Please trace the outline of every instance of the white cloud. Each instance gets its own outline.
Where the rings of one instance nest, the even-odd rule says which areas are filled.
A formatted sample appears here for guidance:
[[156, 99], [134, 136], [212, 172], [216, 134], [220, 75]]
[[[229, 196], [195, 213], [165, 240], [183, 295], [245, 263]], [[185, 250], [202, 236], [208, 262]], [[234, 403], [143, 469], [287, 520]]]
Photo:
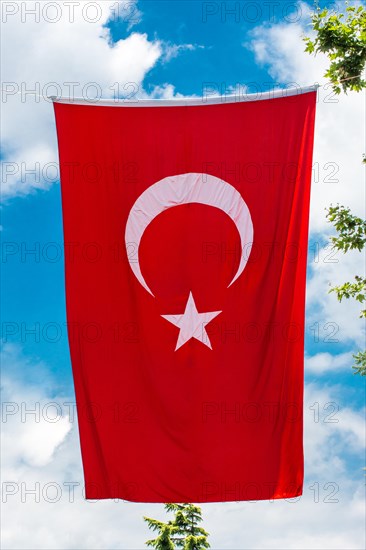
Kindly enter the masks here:
[[[340, 485], [348, 486], [351, 481], [348, 477], [346, 453], [352, 452], [362, 458], [365, 445], [365, 432], [364, 411], [356, 410], [346, 406], [347, 400], [340, 387], [328, 385], [321, 386], [315, 383], [306, 384], [304, 406], [304, 430], [306, 473], [307, 478], [311, 480], [321, 479], [323, 483], [330, 482], [336, 482]], [[360, 480], [362, 475], [360, 470], [359, 474]]]
[[350, 251], [345, 254], [341, 252], [334, 252], [330, 246], [317, 250], [314, 246], [310, 254], [310, 275], [308, 279], [306, 292], [307, 300], [307, 323], [309, 327], [319, 322], [320, 331], [319, 338], [324, 342], [328, 342], [336, 354], [340, 345], [347, 344], [354, 342], [362, 348], [365, 344], [365, 322], [359, 318], [362, 305], [354, 299], [343, 300], [340, 304], [334, 292], [329, 294], [329, 289], [333, 286], [342, 284], [347, 281], [352, 280], [356, 273], [360, 274], [364, 273], [364, 255], [357, 251]]
[[305, 358], [305, 372], [308, 373], [319, 375], [330, 373], [348, 368], [352, 365], [354, 361], [351, 353], [342, 353], [337, 355], [333, 355], [327, 352], [324, 352]]
[[142, 99], [162, 99], [183, 98], [185, 95], [176, 92], [175, 88], [172, 84], [166, 83], [154, 86], [149, 92], [149, 93], [142, 91], [141, 96]]
[[[2, 348], [1, 355], [3, 367], [2, 384], [2, 419], [6, 426], [2, 436], [3, 467], [15, 471], [17, 467], [40, 467], [49, 464], [52, 460], [57, 449], [62, 443], [72, 427], [68, 416], [59, 404], [59, 398], [50, 399], [49, 392], [50, 387], [54, 390], [54, 383], [49, 376], [47, 368], [42, 362], [31, 362], [23, 357], [18, 347], [12, 344], [5, 344]], [[24, 395], [24, 382], [27, 378], [26, 370], [37, 371], [37, 376], [32, 383], [27, 384], [27, 396]], [[6, 455], [3, 451], [7, 448]]]
[[[100, 11], [97, 22], [90, 22], [96, 16], [92, 10], [83, 12], [86, 3], [76, 3], [73, 20], [63, 2], [59, 2], [61, 19], [54, 23], [49, 22], [49, 17], [55, 17], [51, 11], [43, 13], [42, 2], [20, 2], [17, 14], [7, 16], [7, 23], [2, 26], [2, 57], [4, 61], [2, 69], [2, 89], [9, 90], [2, 108], [2, 133], [5, 162], [4, 168], [7, 172], [2, 177], [2, 192], [4, 198], [30, 192], [33, 188], [49, 186], [43, 177], [27, 175], [21, 168], [22, 162], [25, 169], [34, 169], [36, 161], [43, 167], [48, 163], [57, 162], [56, 132], [54, 124], [52, 103], [24, 93], [28, 90], [35, 90], [42, 95], [57, 95], [61, 91], [63, 95], [88, 96], [113, 96], [114, 91], [126, 94], [141, 89], [144, 77], [162, 55], [163, 49], [159, 40], [149, 40], [146, 34], [132, 33], [125, 39], [111, 44], [109, 32], [105, 25], [118, 4], [122, 15], [124, 6], [133, 6], [133, 2], [124, 0], [120, 2], [105, 1], [98, 3]], [[28, 11], [37, 6], [40, 10], [39, 22], [35, 22], [35, 17], [24, 12], [24, 5]], [[14, 91], [22, 92], [15, 95]]]
[[192, 44], [172, 44], [168, 42], [165, 42], [164, 55], [164, 59], [165, 61], [169, 61], [172, 59], [176, 57], [181, 53], [185, 51], [194, 51], [198, 49], [204, 49], [204, 45]]

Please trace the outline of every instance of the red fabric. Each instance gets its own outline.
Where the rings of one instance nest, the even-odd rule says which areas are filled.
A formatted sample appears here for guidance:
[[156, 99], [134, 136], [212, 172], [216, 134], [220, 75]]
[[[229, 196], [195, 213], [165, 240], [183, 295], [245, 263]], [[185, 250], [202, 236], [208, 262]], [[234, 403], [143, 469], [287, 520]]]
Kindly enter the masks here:
[[[55, 103], [60, 158], [65, 246], [67, 313], [87, 499], [119, 498], [141, 502], [200, 502], [249, 500], [296, 497], [302, 493], [303, 475], [302, 417], [303, 393], [304, 313], [309, 204], [316, 92], [283, 98], [231, 104], [165, 107], [120, 107]], [[132, 206], [144, 190], [165, 177], [188, 173], [206, 173], [224, 179], [239, 191], [250, 210], [254, 229], [254, 242], [244, 273], [227, 289], [240, 260], [240, 240], [234, 223], [222, 210], [199, 204], [188, 204], [169, 209], [154, 219], [144, 233], [139, 251], [141, 271], [155, 298], [141, 286], [130, 267], [124, 241], [126, 221]], [[213, 349], [192, 338], [175, 352], [179, 329], [161, 316], [165, 314], [182, 314], [191, 291], [199, 312], [223, 311], [205, 327]]]

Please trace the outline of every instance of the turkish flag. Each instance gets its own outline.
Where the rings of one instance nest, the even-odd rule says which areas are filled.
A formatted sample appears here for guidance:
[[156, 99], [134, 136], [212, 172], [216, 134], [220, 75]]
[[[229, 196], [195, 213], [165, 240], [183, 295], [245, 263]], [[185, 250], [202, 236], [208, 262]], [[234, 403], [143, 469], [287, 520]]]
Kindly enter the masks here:
[[65, 249], [67, 317], [87, 499], [119, 498], [141, 502], [204, 502], [287, 498], [301, 495], [303, 480], [303, 379], [305, 287], [310, 187], [316, 93], [313, 89], [304, 93], [250, 101], [190, 104], [152, 102], [91, 104], [61, 100], [54, 102], [60, 157]]

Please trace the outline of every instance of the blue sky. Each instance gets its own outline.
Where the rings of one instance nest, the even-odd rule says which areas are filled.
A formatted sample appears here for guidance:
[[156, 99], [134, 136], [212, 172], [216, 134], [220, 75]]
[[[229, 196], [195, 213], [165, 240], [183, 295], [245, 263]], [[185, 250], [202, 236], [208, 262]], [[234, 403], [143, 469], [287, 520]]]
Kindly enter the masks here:
[[[164, 97], [201, 95], [206, 82], [214, 83], [218, 91], [229, 93], [238, 83], [250, 91], [264, 90], [294, 82], [304, 85], [322, 81], [326, 60], [321, 57], [314, 59], [304, 55], [301, 35], [308, 27], [308, 2], [281, 2], [272, 4], [240, 1], [237, 18], [225, 12], [234, 2], [218, 2], [142, 0], [119, 7], [122, 18], [109, 19], [108, 9], [116, 3], [103, 2], [103, 17], [93, 25], [81, 17], [71, 24], [62, 7], [62, 19], [53, 26], [41, 12], [39, 24], [22, 12], [8, 16], [4, 31], [4, 83], [15, 83], [18, 90], [38, 85], [42, 91], [48, 82], [58, 82], [64, 91], [64, 82], [79, 81], [78, 92], [86, 82], [99, 82], [105, 95], [117, 80], [123, 86], [132, 81], [141, 96]], [[361, 120], [362, 98], [354, 94], [333, 103], [329, 101], [330, 90], [325, 87], [319, 93], [314, 163], [318, 163], [312, 194], [306, 330], [307, 383], [306, 416], [309, 425], [307, 487], [336, 480], [342, 488], [342, 503], [314, 508], [309, 500], [312, 490], [305, 491], [305, 506], [292, 519], [301, 523], [302, 542], [297, 545], [281, 532], [296, 533], [294, 525], [288, 525], [283, 517], [285, 508], [263, 508], [257, 516], [244, 505], [218, 505], [207, 507], [207, 519], [213, 534], [219, 514], [225, 515], [230, 534], [222, 527], [216, 529], [213, 548], [294, 548], [362, 548], [362, 534], [359, 530], [362, 498], [364, 452], [362, 447], [364, 392], [363, 381], [352, 374], [350, 352], [363, 346], [364, 334], [356, 303], [338, 304], [334, 296], [328, 294], [329, 284], [341, 283], [363, 268], [362, 258], [357, 254], [331, 256], [327, 246], [330, 229], [325, 220], [324, 207], [331, 202], [343, 202], [362, 216], [364, 199], [360, 161], [364, 149]], [[2, 309], [5, 393], [7, 400], [26, 402], [73, 399], [73, 386], [66, 331], [60, 186], [58, 182], [34, 181], [30, 175], [22, 183], [20, 167], [16, 175], [3, 179], [2, 236]], [[4, 105], [3, 162], [31, 168], [37, 158], [41, 166], [57, 160], [52, 105], [11, 94]], [[72, 527], [72, 538], [60, 536], [58, 544], [49, 534], [43, 539], [41, 523], [33, 518], [33, 528], [25, 517], [37, 518], [36, 512], [25, 503], [21, 511], [14, 514], [27, 533], [22, 537], [11, 522], [4, 540], [5, 548], [26, 548], [30, 539], [33, 548], [141, 548], [146, 536], [139, 509], [131, 504], [122, 521], [122, 538], [110, 522], [116, 512], [109, 506], [99, 506], [110, 535], [95, 534], [92, 540], [83, 539], [83, 521]], [[36, 480], [47, 474], [50, 479], [65, 479], [65, 472], [71, 472], [82, 482], [78, 453], [77, 430], [74, 423], [67, 428], [67, 415], [63, 407], [63, 418], [49, 437], [50, 448], [41, 445], [39, 457], [20, 444], [6, 463], [6, 472], [11, 480]], [[337, 404], [339, 424], [314, 422], [312, 403], [319, 403], [321, 417], [327, 414], [329, 402]], [[19, 430], [19, 442], [26, 441], [33, 428], [31, 424], [21, 425], [15, 414], [5, 426], [5, 430]], [[95, 514], [80, 497], [77, 506], [78, 513], [85, 513], [90, 522], [96, 521]], [[338, 182], [328, 184], [329, 163], [338, 163]], [[267, 519], [271, 536], [267, 540], [261, 531], [259, 516]], [[242, 522], [242, 517], [249, 517], [253, 528], [247, 537]], [[312, 518], [320, 508], [323, 525], [312, 525]], [[163, 513], [159, 507], [141, 508], [147, 515]], [[67, 518], [71, 508], [60, 502], [61, 512]], [[9, 511], [17, 509], [15, 498], [9, 498]], [[39, 327], [40, 338], [25, 331]], [[38, 257], [25, 251], [36, 248]], [[343, 135], [353, 130], [346, 143]], [[45, 436], [42, 431], [34, 438]]]

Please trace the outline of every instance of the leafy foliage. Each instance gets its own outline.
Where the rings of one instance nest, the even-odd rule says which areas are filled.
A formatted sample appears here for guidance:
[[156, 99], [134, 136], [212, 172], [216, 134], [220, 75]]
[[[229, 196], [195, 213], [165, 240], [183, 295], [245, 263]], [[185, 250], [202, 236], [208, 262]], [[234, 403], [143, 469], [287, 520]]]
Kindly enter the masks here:
[[180, 504], [171, 503], [165, 505], [166, 512], [174, 512], [174, 519], [170, 520], [166, 523], [150, 518], [144, 517], [144, 519], [148, 524], [149, 528], [155, 531], [159, 531], [159, 536], [146, 542], [147, 546], [155, 548], [157, 550], [174, 550], [178, 549], [189, 550], [204, 550], [211, 547], [207, 539], [209, 535], [199, 524], [202, 520], [201, 509], [197, 506], [188, 503]]
[[361, 251], [364, 247], [366, 243], [366, 221], [356, 216], [352, 215], [350, 209], [343, 206], [338, 205], [336, 206], [330, 206], [328, 209], [327, 218], [334, 226], [338, 233], [338, 236], [331, 237], [331, 240], [335, 248], [344, 252], [354, 249]]
[[207, 540], [208, 534], [199, 524], [202, 520], [201, 509], [197, 506], [187, 503], [185, 504], [165, 504], [167, 511], [174, 512], [175, 514], [175, 518], [173, 523], [177, 530], [172, 540], [178, 548], [182, 548], [185, 550], [203, 550], [210, 547], [210, 546]]
[[366, 61], [366, 9], [362, 6], [351, 6], [346, 2], [345, 14], [338, 14], [334, 11], [326, 9], [322, 10], [318, 7], [311, 17], [313, 29], [316, 33], [315, 40], [309, 37], [305, 38], [306, 47], [305, 51], [311, 54], [321, 52], [326, 54], [331, 62], [324, 76], [330, 80], [334, 92], [338, 94], [349, 90], [360, 91], [366, 87], [366, 81], [362, 76]]
[[146, 517], [144, 517], [144, 521], [148, 523], [150, 529], [154, 531], [159, 531], [160, 534], [157, 538], [146, 541], [146, 545], [149, 547], [153, 547], [157, 550], [175, 550], [174, 545], [170, 537], [174, 530], [173, 526], [169, 523], [165, 523], [161, 521]]
[[185, 545], [183, 550], [196, 550], [205, 548], [209, 548], [207, 541], [205, 536], [197, 536], [189, 535], [186, 539]]
[[353, 356], [355, 360], [355, 364], [352, 368], [354, 369], [356, 375], [357, 374], [358, 374], [362, 376], [366, 376], [366, 351], [362, 351], [364, 352], [359, 352]]
[[[151, 539], [146, 542], [147, 546], [152, 547], [158, 550], [175, 550], [174, 545], [170, 538], [171, 532], [171, 528], [167, 525], [162, 526], [160, 535], [155, 539]], [[147, 520], [149, 518], [143, 518]]]
[[[347, 282], [342, 285], [331, 288], [330, 292], [335, 292], [339, 301], [341, 302], [343, 298], [354, 298], [358, 301], [362, 303], [366, 300], [366, 279], [356, 275], [355, 278], [356, 282], [354, 283]], [[360, 312], [360, 317], [366, 317], [366, 308]]]

